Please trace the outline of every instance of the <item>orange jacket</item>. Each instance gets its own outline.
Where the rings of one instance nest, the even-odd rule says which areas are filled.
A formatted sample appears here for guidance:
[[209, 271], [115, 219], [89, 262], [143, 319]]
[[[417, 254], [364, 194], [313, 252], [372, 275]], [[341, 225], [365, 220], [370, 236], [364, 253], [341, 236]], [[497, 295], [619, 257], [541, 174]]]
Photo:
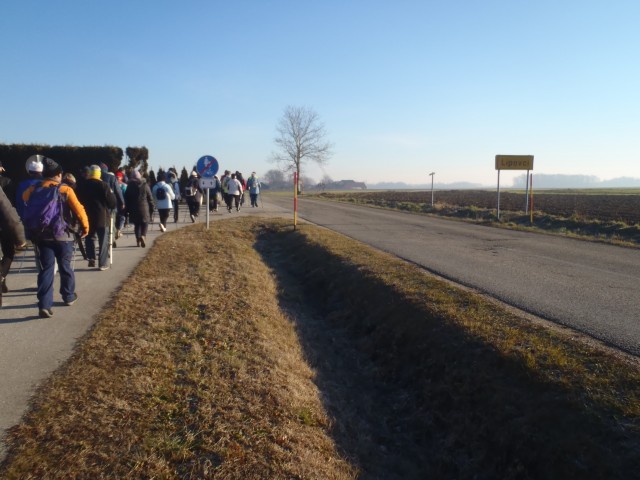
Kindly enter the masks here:
[[[73, 212], [78, 221], [83, 232], [89, 232], [89, 223], [87, 215], [83, 206], [79, 201], [73, 189], [69, 186], [65, 184], [61, 184], [60, 189], [60, 193], [66, 200], [66, 204], [71, 211]], [[59, 184], [60, 183], [50, 179], [44, 179], [41, 184], [32, 185], [24, 192], [22, 198], [26, 203], [34, 189], [39, 185], [46, 187]], [[73, 240], [72, 236], [69, 240]]]

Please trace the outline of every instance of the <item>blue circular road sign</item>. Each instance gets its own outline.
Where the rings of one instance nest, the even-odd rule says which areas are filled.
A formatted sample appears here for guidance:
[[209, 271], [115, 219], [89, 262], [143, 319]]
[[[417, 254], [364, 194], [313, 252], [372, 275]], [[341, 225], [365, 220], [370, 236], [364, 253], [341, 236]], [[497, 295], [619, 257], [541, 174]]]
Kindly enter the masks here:
[[207, 155], [202, 157], [197, 161], [196, 168], [198, 173], [203, 177], [212, 177], [218, 172], [219, 166], [218, 162], [213, 156]]

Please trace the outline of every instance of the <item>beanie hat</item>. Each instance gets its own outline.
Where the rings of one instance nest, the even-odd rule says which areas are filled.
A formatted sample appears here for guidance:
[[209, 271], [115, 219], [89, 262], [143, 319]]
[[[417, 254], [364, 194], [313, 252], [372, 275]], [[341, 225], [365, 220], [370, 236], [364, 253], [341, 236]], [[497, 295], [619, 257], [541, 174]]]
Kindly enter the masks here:
[[45, 157], [43, 163], [43, 176], [47, 178], [51, 178], [62, 173], [62, 167], [58, 163], [51, 159]]
[[100, 171], [106, 172], [108, 171], [108, 167], [105, 163], [101, 163], [99, 166], [99, 168], [102, 170]]
[[88, 178], [95, 179], [101, 179], [102, 170], [100, 166], [96, 165], [92, 165], [89, 167]]

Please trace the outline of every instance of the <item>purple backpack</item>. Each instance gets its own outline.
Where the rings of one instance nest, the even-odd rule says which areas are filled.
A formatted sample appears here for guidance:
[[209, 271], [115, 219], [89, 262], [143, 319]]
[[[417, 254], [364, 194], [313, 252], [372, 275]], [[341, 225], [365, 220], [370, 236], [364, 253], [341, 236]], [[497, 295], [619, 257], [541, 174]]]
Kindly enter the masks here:
[[63, 199], [60, 193], [60, 185], [53, 185], [45, 187], [40, 184], [36, 186], [25, 205], [23, 213], [23, 223], [26, 235], [28, 239], [33, 241], [50, 240], [58, 238], [63, 238], [68, 231], [69, 227], [64, 218], [63, 211]]

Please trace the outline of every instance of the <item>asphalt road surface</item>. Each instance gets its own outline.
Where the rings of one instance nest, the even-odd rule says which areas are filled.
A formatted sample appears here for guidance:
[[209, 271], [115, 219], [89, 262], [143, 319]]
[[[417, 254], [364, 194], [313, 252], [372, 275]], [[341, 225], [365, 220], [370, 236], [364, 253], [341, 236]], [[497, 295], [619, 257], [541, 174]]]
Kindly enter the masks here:
[[[298, 212], [300, 218], [341, 233], [419, 265], [432, 272], [463, 285], [473, 288], [499, 300], [540, 317], [577, 330], [634, 355], [640, 355], [640, 250], [614, 246], [542, 234], [514, 231], [424, 216], [317, 200], [300, 197]], [[293, 204], [291, 199], [268, 196], [267, 202], [292, 211]]]

